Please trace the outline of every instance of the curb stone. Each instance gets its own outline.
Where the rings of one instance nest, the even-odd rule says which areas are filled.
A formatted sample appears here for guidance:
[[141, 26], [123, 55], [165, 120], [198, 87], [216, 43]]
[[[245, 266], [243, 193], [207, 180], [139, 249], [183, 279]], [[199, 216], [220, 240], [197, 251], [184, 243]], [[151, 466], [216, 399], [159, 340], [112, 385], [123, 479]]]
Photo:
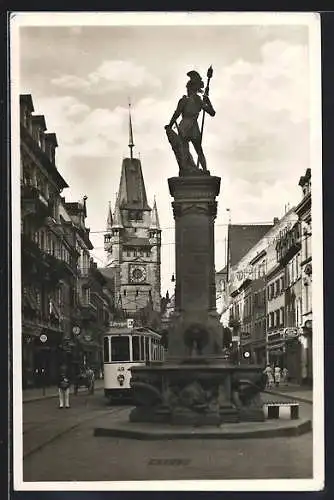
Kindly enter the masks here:
[[[58, 398], [58, 394], [51, 394], [47, 395], [35, 396], [25, 400], [23, 396], [23, 404], [30, 403], [43, 400], [55, 398]], [[95, 391], [99, 391], [104, 389], [104, 387], [99, 387], [95, 388]], [[78, 394], [81, 394], [85, 392], [84, 390], [80, 390], [79, 388]], [[73, 391], [69, 393], [71, 396], [75, 396]]]
[[295, 394], [291, 394], [273, 390], [264, 390], [261, 392], [268, 394], [270, 394], [283, 397], [285, 398], [289, 398], [295, 401], [296, 401], [313, 405], [313, 400], [307, 399], [309, 398], [305, 398], [298, 396], [293, 395]]

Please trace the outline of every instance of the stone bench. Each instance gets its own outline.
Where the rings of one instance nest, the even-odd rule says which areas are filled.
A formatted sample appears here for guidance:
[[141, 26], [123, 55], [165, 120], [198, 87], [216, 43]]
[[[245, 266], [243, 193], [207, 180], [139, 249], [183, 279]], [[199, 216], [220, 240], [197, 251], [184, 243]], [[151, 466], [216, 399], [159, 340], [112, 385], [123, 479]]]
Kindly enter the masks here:
[[264, 406], [266, 406], [268, 410], [268, 419], [279, 419], [280, 417], [280, 409], [284, 407], [289, 407], [290, 409], [290, 419], [298, 419], [299, 417], [299, 403], [295, 401], [288, 402], [272, 401], [268, 401], [264, 403]]

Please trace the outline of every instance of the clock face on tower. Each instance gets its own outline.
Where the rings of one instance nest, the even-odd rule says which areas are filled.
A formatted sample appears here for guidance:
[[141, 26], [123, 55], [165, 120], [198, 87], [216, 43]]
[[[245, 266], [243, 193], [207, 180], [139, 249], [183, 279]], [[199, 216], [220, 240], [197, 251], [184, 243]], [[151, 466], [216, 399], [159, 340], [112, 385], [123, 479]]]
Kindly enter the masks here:
[[141, 283], [145, 281], [146, 277], [146, 271], [145, 266], [141, 265], [134, 265], [130, 267], [130, 281], [133, 283]]

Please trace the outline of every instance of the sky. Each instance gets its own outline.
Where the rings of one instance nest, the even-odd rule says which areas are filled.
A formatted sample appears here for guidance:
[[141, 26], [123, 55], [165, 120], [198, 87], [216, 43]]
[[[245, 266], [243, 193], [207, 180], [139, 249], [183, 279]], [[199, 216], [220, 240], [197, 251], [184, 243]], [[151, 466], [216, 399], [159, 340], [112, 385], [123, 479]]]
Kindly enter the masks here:
[[20, 28], [20, 93], [31, 93], [36, 113], [44, 114], [48, 131], [56, 133], [59, 145], [56, 158], [57, 167], [70, 187], [62, 192], [67, 201], [77, 201], [87, 196], [88, 223], [94, 248], [92, 255], [100, 267], [106, 260], [103, 243], [109, 201], [114, 205], [120, 178], [122, 159], [128, 155], [128, 99], [132, 101], [132, 118], [136, 156], [140, 155], [149, 204], [156, 198], [162, 232], [162, 294], [173, 291], [172, 275], [174, 271], [174, 225], [167, 179], [178, 174], [178, 166], [163, 129], [174, 112], [178, 99], [185, 93], [186, 73], [193, 68], [206, 80], [207, 67], [214, 66], [209, 94], [217, 116], [206, 118], [203, 140], [203, 147], [210, 173], [222, 177], [215, 231], [215, 260], [217, 272], [225, 265], [226, 229], [230, 214], [232, 223], [271, 223], [274, 217], [283, 217], [287, 203], [291, 207], [301, 200], [299, 179], [310, 166], [309, 35], [306, 25], [254, 25], [248, 26], [228, 25], [204, 26], [44, 26]]

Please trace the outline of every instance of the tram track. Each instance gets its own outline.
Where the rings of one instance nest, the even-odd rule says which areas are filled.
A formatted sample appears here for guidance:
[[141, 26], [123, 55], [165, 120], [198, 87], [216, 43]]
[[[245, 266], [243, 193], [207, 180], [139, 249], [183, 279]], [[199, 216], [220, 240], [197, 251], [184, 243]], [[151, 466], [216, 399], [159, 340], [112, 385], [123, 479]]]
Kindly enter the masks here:
[[40, 442], [34, 441], [33, 445], [29, 447], [25, 451], [24, 441], [29, 435], [36, 434], [40, 431], [48, 431], [50, 428], [50, 423], [59, 422], [59, 419], [55, 418], [50, 421], [35, 426], [23, 432], [23, 460], [43, 449], [51, 443], [56, 441], [65, 435], [85, 424], [88, 422], [100, 417], [108, 415], [114, 415], [132, 407], [130, 406], [121, 406], [113, 409], [97, 410], [94, 411], [94, 415], [89, 414], [85, 417], [78, 415], [76, 421], [68, 422], [69, 425], [59, 428], [52, 434], [49, 433], [47, 437]]

